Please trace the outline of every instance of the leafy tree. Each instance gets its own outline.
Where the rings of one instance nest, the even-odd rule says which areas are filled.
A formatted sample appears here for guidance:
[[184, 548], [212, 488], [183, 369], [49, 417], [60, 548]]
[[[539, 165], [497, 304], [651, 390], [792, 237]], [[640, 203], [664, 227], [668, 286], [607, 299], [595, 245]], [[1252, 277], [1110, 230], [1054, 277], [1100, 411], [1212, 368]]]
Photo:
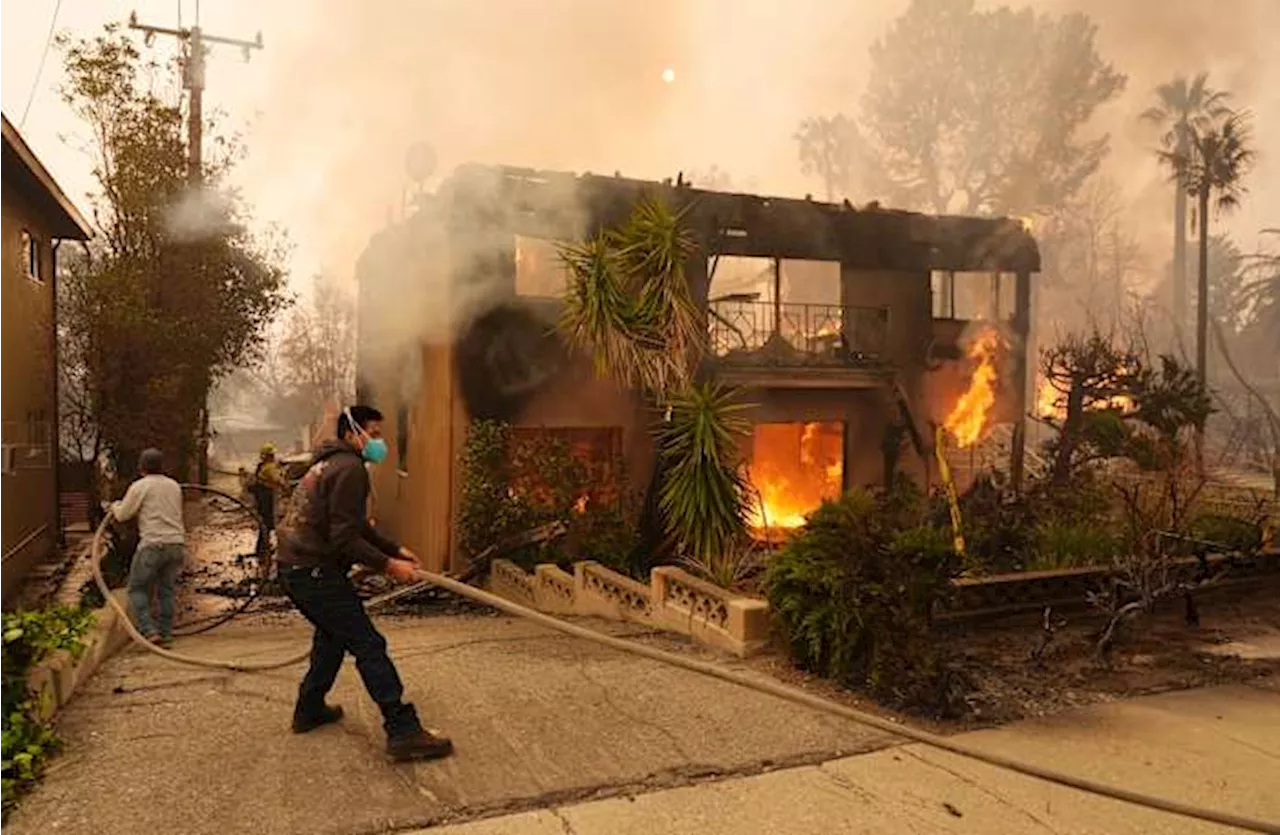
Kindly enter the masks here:
[[858, 137], [856, 127], [851, 120], [840, 114], [830, 117], [812, 117], [804, 120], [794, 136], [798, 144], [801, 169], [804, 174], [818, 177], [823, 183], [826, 200], [831, 203], [838, 195], [846, 196], [852, 186]]
[[985, 12], [975, 9], [974, 0], [915, 0], [872, 49], [870, 79], [862, 104], [860, 126], [868, 157], [869, 186], [901, 206], [935, 212], [1035, 214], [1064, 204], [1096, 170], [1108, 149], [1109, 137], [1082, 138], [1082, 130], [1096, 110], [1122, 92], [1126, 79], [1097, 53], [1095, 24], [1084, 14], [1051, 15], [1000, 7]]
[[182, 111], [165, 101], [131, 40], [114, 23], [94, 38], [61, 41], [67, 78], [63, 97], [90, 129], [97, 192], [90, 197], [97, 234], [82, 270], [62, 299], [76, 317], [64, 317], [63, 344], [73, 346], [74, 372], [84, 382], [87, 406], [101, 435], [101, 447], [114, 455], [119, 473], [131, 473], [138, 450], [151, 445], [162, 447], [180, 472], [193, 461], [206, 395], [219, 378], [258, 355], [266, 327], [287, 301], [279, 250], [253, 238], [246, 230], [247, 216], [233, 195], [220, 186], [236, 157], [236, 146], [215, 134], [202, 192], [188, 188]]
[[1162, 159], [1171, 165], [1175, 188], [1173, 272], [1173, 315], [1176, 331], [1180, 333], [1187, 323], [1186, 239], [1187, 219], [1187, 192], [1183, 184], [1186, 178], [1185, 161], [1190, 152], [1193, 132], [1201, 129], [1210, 122], [1226, 115], [1229, 94], [1209, 87], [1207, 73], [1201, 73], [1190, 80], [1184, 76], [1179, 76], [1155, 90], [1157, 103], [1142, 113], [1142, 119], [1161, 128]]
[[1192, 128], [1187, 151], [1164, 152], [1163, 157], [1177, 174], [1179, 184], [1197, 200], [1197, 215], [1199, 230], [1199, 252], [1196, 345], [1196, 369], [1202, 383], [1207, 380], [1207, 343], [1209, 300], [1209, 222], [1208, 215], [1211, 199], [1215, 198], [1218, 211], [1227, 211], [1235, 207], [1245, 190], [1243, 180], [1252, 165], [1255, 154], [1251, 146], [1247, 116], [1240, 113], [1229, 113], [1221, 118]]

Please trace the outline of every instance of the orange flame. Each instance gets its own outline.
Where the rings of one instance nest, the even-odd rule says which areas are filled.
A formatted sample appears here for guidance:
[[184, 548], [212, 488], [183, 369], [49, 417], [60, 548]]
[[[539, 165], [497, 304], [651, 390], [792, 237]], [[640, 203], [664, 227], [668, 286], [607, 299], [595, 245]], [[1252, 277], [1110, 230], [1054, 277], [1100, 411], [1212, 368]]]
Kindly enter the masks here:
[[[1035, 410], [1035, 414], [1040, 417], [1049, 419], [1064, 420], [1066, 416], [1065, 398], [1049, 381], [1043, 380], [1038, 384]], [[1091, 401], [1085, 408], [1089, 411], [1099, 411], [1111, 409], [1124, 413], [1132, 412], [1137, 406], [1129, 395], [1118, 394], [1103, 400]]]
[[804, 526], [807, 516], [825, 500], [839, 496], [843, 477], [843, 433], [841, 424], [812, 422], [801, 424], [756, 424], [753, 433], [753, 454], [748, 476], [759, 497], [748, 510], [748, 526], [759, 533]]
[[961, 396], [943, 423], [960, 448], [968, 448], [979, 441], [986, 426], [988, 416], [996, 400], [997, 371], [996, 360], [1000, 345], [1000, 336], [994, 328], [988, 328], [979, 333], [967, 350], [968, 357], [978, 363], [967, 389]]

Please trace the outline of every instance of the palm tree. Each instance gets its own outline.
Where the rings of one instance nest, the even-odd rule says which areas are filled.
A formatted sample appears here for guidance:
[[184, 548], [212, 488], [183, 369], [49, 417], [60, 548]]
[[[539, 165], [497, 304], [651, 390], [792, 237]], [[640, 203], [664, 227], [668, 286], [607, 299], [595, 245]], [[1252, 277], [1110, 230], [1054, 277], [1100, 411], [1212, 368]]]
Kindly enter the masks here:
[[1173, 178], [1178, 185], [1175, 189], [1175, 231], [1173, 261], [1173, 304], [1175, 334], [1181, 334], [1187, 323], [1186, 239], [1187, 217], [1187, 191], [1183, 185], [1185, 172], [1181, 166], [1189, 154], [1192, 133], [1213, 120], [1223, 118], [1228, 112], [1229, 93], [1211, 89], [1207, 83], [1208, 73], [1201, 73], [1189, 81], [1184, 75], [1155, 89], [1158, 103], [1142, 113], [1143, 120], [1159, 125], [1162, 129], [1161, 143], [1163, 147], [1161, 158], [1173, 166]]
[[1229, 112], [1220, 118], [1194, 127], [1188, 138], [1188, 150], [1182, 154], [1166, 152], [1164, 157], [1179, 178], [1181, 189], [1196, 199], [1199, 237], [1198, 292], [1196, 338], [1196, 367], [1200, 382], [1205, 384], [1207, 376], [1208, 287], [1209, 221], [1208, 215], [1211, 199], [1216, 199], [1217, 208], [1222, 212], [1234, 208], [1245, 191], [1243, 180], [1256, 155], [1251, 146], [1247, 113]]

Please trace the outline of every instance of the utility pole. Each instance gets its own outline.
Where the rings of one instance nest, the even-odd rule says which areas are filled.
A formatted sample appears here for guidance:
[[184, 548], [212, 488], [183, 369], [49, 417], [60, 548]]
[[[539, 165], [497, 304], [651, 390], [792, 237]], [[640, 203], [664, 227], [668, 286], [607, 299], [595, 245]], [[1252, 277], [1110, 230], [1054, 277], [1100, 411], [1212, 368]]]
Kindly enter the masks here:
[[[176, 38], [185, 45], [185, 54], [182, 61], [183, 75], [183, 87], [189, 92], [188, 125], [188, 181], [193, 192], [203, 188], [203, 164], [202, 149], [203, 127], [203, 93], [205, 85], [206, 43], [231, 45], [241, 49], [245, 60], [249, 59], [252, 50], [264, 48], [261, 31], [253, 41], [206, 34], [199, 26], [199, 0], [196, 0], [196, 24], [189, 28], [171, 28], [140, 24], [135, 11], [130, 13], [129, 28], [144, 32], [146, 44], [150, 45], [158, 34]], [[210, 436], [208, 392], [201, 410], [201, 428], [199, 442], [198, 479], [200, 484], [208, 484], [208, 453]]]

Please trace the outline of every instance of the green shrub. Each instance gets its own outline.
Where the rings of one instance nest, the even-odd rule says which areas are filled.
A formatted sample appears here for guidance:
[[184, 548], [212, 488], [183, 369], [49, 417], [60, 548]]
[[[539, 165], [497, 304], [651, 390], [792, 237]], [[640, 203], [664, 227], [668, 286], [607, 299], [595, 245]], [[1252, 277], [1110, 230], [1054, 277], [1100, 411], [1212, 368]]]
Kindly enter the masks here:
[[34, 695], [28, 689], [27, 680], [33, 668], [52, 653], [65, 649], [77, 658], [84, 650], [83, 638], [92, 624], [92, 613], [82, 608], [54, 607], [46, 610], [3, 614], [3, 809], [6, 816], [16, 801], [41, 775], [48, 757], [60, 747], [60, 741], [49, 726], [40, 720]]
[[1049, 520], [1038, 524], [1035, 529], [1031, 558], [1027, 562], [1028, 570], [1051, 570], [1092, 566], [1107, 566], [1112, 564], [1120, 547], [1119, 539], [1112, 531], [1096, 522]]
[[948, 529], [918, 524], [924, 512], [919, 492], [913, 486], [878, 495], [855, 489], [836, 501], [824, 503], [771, 562], [765, 578], [766, 593], [794, 660], [803, 668], [853, 686], [864, 686], [877, 698], [909, 708], [948, 713], [955, 709], [946, 668], [929, 633], [932, 606], [950, 591], [950, 579], [960, 568]]

